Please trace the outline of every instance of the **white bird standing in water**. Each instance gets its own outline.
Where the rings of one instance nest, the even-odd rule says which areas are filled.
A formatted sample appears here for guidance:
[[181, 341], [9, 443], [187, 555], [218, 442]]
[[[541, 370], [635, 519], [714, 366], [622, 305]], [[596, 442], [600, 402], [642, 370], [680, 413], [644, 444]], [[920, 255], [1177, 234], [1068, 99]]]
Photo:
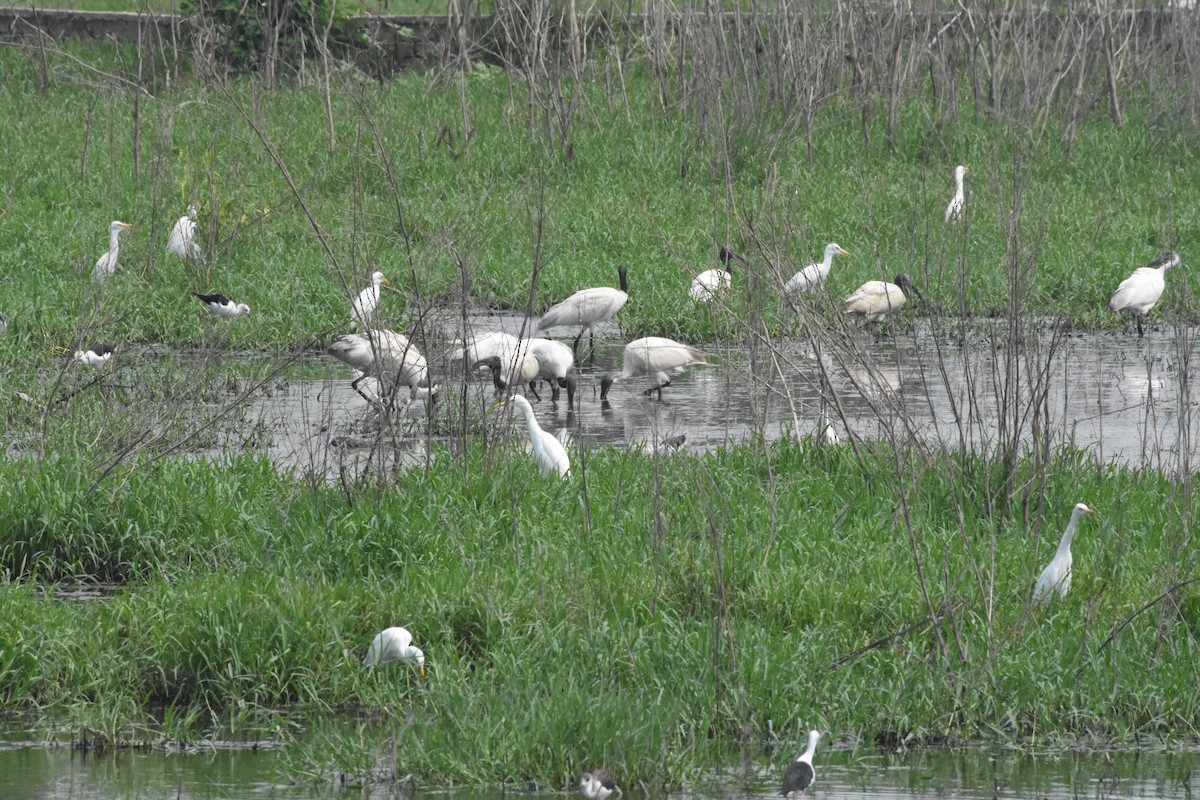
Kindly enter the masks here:
[[109, 363], [115, 351], [115, 345], [101, 344], [99, 345], [94, 345], [84, 350], [76, 351], [73, 356], [76, 361], [91, 367], [98, 368], [103, 366]]
[[842, 302], [842, 311], [847, 314], [863, 316], [867, 322], [879, 322], [903, 307], [911, 294], [921, 299], [920, 293], [905, 274], [898, 274], [893, 283], [878, 280], [866, 282]]
[[796, 759], [790, 763], [785, 773], [781, 793], [785, 798], [795, 793], [798, 798], [803, 798], [807, 789], [811, 786], [815, 778], [815, 772], [812, 762], [816, 747], [821, 734], [813, 729], [809, 734], [807, 749]]
[[420, 385], [428, 383], [429, 376], [427, 360], [405, 336], [387, 329], [376, 329], [363, 333], [346, 334], [335, 339], [326, 350], [329, 354], [361, 372], [361, 376], [351, 383], [351, 387], [371, 403], [371, 399], [359, 389], [359, 384], [367, 378], [372, 377], [379, 379], [382, 394], [388, 395], [398, 386], [408, 387], [415, 398]]
[[744, 264], [748, 263], [745, 259], [725, 247], [721, 247], [718, 256], [722, 264], [722, 268], [706, 270], [695, 277], [688, 292], [692, 300], [698, 302], [709, 302], [719, 294], [729, 289], [731, 285], [732, 261], [736, 260]]
[[362, 290], [352, 302], [352, 318], [363, 329], [370, 328], [380, 300], [381, 284], [391, 284], [381, 272], [375, 271], [372, 276], [370, 285]]
[[599, 287], [580, 290], [547, 310], [538, 321], [538, 332], [560, 326], [579, 327], [580, 331], [573, 341], [572, 352], [577, 351], [580, 340], [586, 331], [589, 335], [590, 352], [594, 354], [594, 335], [595, 327], [612, 319], [628, 301], [627, 267], [622, 265], [618, 267], [620, 289]]
[[1079, 520], [1084, 514], [1095, 515], [1095, 511], [1083, 503], [1078, 503], [1074, 508], [1068, 525], [1061, 539], [1054, 557], [1039, 577], [1034, 588], [1033, 599], [1034, 604], [1040, 606], [1048, 602], [1056, 591], [1060, 597], [1065, 597], [1071, 585], [1072, 562], [1071, 543]]
[[672, 376], [682, 373], [685, 368], [692, 365], [704, 365], [708, 364], [705, 354], [700, 350], [667, 338], [659, 337], [645, 337], [628, 343], [624, 349], [622, 372], [616, 375], [606, 374], [601, 378], [601, 400], [605, 401], [612, 386], [615, 382], [643, 374], [655, 376], [655, 385], [643, 393], [648, 396], [657, 390], [660, 401], [662, 397], [662, 389], [670, 385]]
[[609, 770], [602, 768], [582, 775], [580, 781], [580, 791], [587, 800], [606, 800], [617, 788]]
[[1136, 269], [1131, 276], [1122, 281], [1110, 299], [1110, 307], [1114, 312], [1128, 311], [1135, 315], [1139, 337], [1143, 335], [1142, 319], [1158, 303], [1165, 289], [1165, 271], [1181, 264], [1181, 259], [1175, 251], [1166, 251], [1143, 267]]
[[831, 270], [833, 257], [837, 255], [850, 256], [850, 254], [835, 243], [829, 243], [825, 248], [822, 262], [812, 264], [797, 272], [785, 285], [784, 290], [785, 294], [809, 293], [816, 289], [827, 277]]
[[110, 236], [108, 250], [99, 258], [94, 267], [92, 276], [94, 281], [103, 283], [114, 274], [117, 266], [119, 253], [119, 235], [124, 231], [130, 229], [132, 225], [115, 220], [110, 223], [109, 232]]
[[545, 380], [551, 385], [552, 401], [557, 402], [560, 397], [560, 388], [567, 389], [568, 409], [574, 409], [573, 402], [577, 384], [576, 379], [571, 373], [575, 365], [573, 351], [564, 344], [555, 340], [540, 338], [529, 339], [529, 353], [537, 359], [538, 369], [534, 379], [528, 384], [535, 397], [540, 400], [535, 385], [537, 380]]
[[422, 650], [412, 645], [413, 635], [404, 627], [389, 627], [375, 636], [364, 660], [367, 667], [372, 668], [394, 660], [398, 660], [416, 664], [420, 678], [425, 678], [424, 655]]
[[960, 220], [962, 217], [965, 201], [964, 180], [965, 174], [969, 171], [966, 166], [960, 165], [955, 168], [955, 181], [956, 187], [955, 192], [951, 200], [946, 209], [945, 216], [945, 222], [948, 223]]
[[167, 247], [167, 251], [187, 260], [198, 258], [200, 254], [199, 244], [195, 241], [197, 230], [196, 222], [198, 215], [198, 208], [192, 203], [187, 209], [187, 214], [177, 221], [170, 232]]
[[505, 406], [509, 402], [516, 406], [524, 416], [528, 436], [540, 473], [544, 477], [549, 477], [557, 473], [560, 478], [567, 478], [570, 468], [569, 457], [563, 444], [558, 438], [541, 428], [537, 421], [531, 404], [523, 396], [515, 395], [508, 401], [503, 401], [497, 404], [497, 408]]
[[210, 312], [216, 316], [227, 318], [235, 318], [241, 315], [250, 315], [250, 307], [244, 303], [235, 303], [228, 297], [222, 294], [204, 294], [192, 292], [193, 296], [206, 305]]

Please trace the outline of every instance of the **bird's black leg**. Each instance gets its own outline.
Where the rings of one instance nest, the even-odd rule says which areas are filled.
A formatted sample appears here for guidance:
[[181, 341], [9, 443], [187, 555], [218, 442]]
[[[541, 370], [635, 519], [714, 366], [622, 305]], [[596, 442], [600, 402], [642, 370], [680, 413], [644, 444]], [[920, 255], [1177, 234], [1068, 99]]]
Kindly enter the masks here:
[[1136, 322], [1139, 338], [1142, 338], [1144, 334], [1143, 330], [1142, 319], [1142, 315], [1138, 314], [1140, 315], [1135, 315]]
[[351, 388], [358, 393], [370, 406], [374, 402], [364, 393], [359, 389], [358, 384], [369, 375], [365, 374], [351, 382]]
[[552, 394], [551, 400], [554, 402], [558, 402], [560, 397], [560, 389], [559, 385], [560, 381], [552, 380], [548, 382], [551, 388]]
[[529, 383], [529, 390], [534, 396], [536, 401], [540, 402], [540, 396], [536, 389], [537, 380], [531, 380]]

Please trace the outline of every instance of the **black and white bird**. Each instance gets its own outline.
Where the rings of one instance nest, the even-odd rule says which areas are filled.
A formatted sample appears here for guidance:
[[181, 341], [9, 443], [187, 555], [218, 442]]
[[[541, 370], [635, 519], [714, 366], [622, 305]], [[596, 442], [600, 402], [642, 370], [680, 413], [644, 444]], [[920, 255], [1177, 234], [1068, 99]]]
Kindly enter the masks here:
[[538, 370], [534, 380], [530, 382], [529, 387], [535, 398], [539, 399], [535, 385], [537, 380], [545, 380], [551, 385], [552, 401], [559, 402], [561, 387], [567, 390], [568, 409], [573, 409], [577, 382], [572, 372], [575, 365], [573, 351], [564, 344], [555, 340], [539, 338], [529, 340], [529, 353], [537, 359]]
[[514, 335], [500, 331], [491, 331], [472, 336], [451, 354], [451, 362], [462, 363], [473, 370], [485, 365], [490, 371], [497, 395], [502, 395], [512, 386], [526, 386], [536, 379], [540, 369], [537, 357], [532, 354], [530, 340], [523, 340]]
[[1033, 595], [1034, 604], [1040, 606], [1050, 601], [1055, 593], [1064, 598], [1071, 586], [1072, 562], [1071, 543], [1078, 523], [1083, 515], [1093, 515], [1097, 513], [1084, 503], [1078, 503], [1074, 508], [1067, 527], [1060, 540], [1055, 556], [1043, 571], [1036, 582]]
[[1158, 303], [1165, 289], [1165, 270], [1178, 266], [1181, 262], [1180, 256], [1174, 251], [1166, 251], [1145, 266], [1135, 269], [1132, 275], [1120, 283], [1110, 300], [1110, 308], [1116, 312], [1128, 311], [1135, 316], [1139, 338], [1143, 335], [1143, 318]]
[[608, 769], [601, 768], [582, 775], [580, 781], [580, 791], [587, 800], [605, 800], [616, 791], [617, 787]]
[[643, 393], [648, 396], [657, 391], [659, 400], [662, 400], [662, 389], [671, 384], [672, 376], [682, 373], [687, 366], [708, 364], [703, 351], [664, 337], [645, 337], [626, 344], [624, 350], [622, 372], [616, 375], [606, 374], [601, 378], [601, 400], [605, 401], [612, 386], [615, 382], [640, 375], [652, 375], [655, 380], [655, 385]]
[[391, 284], [381, 272], [376, 271], [372, 274], [371, 284], [362, 290], [353, 300], [351, 304], [353, 321], [363, 329], [371, 327], [380, 301], [381, 284]]
[[416, 664], [419, 676], [423, 679], [426, 673], [424, 667], [425, 658], [422, 650], [412, 645], [413, 637], [410, 631], [403, 627], [396, 626], [387, 628], [375, 636], [364, 659], [365, 666], [372, 668], [395, 660]]
[[178, 219], [169, 234], [167, 249], [168, 253], [172, 253], [187, 261], [200, 257], [200, 247], [196, 240], [198, 209], [194, 204], [188, 206], [186, 215]]
[[811, 786], [815, 777], [815, 772], [812, 761], [818, 741], [821, 735], [817, 730], [810, 730], [807, 748], [802, 754], [789, 764], [785, 774], [781, 790], [781, 794], [785, 797], [794, 795], [798, 798], [803, 798], [807, 789]]
[[722, 269], [711, 269], [700, 273], [694, 278], [689, 291], [690, 298], [696, 302], [710, 302], [719, 294], [730, 289], [732, 277], [732, 262], [736, 260], [744, 264], [749, 264], [744, 258], [725, 247], [721, 247], [718, 254], [719, 259], [722, 265]]
[[911, 296], [923, 298], [910, 279], [904, 274], [898, 274], [893, 283], [878, 280], [866, 282], [842, 302], [842, 312], [848, 314], [862, 316], [869, 322], [879, 322], [902, 308]]
[[243, 303], [235, 303], [228, 297], [222, 294], [204, 294], [192, 292], [193, 296], [206, 305], [210, 312], [218, 317], [232, 318], [250, 314], [250, 307]]
[[83, 364], [96, 368], [104, 366], [110, 362], [115, 350], [115, 346], [107, 344], [98, 344], [74, 353], [74, 359]]
[[628, 290], [627, 267], [621, 264], [618, 268], [620, 290], [609, 287], [599, 287], [580, 290], [550, 308], [543, 314], [538, 323], [538, 331], [546, 331], [558, 326], [579, 327], [579, 332], [573, 341], [572, 350], [576, 353], [581, 338], [586, 331], [589, 335], [589, 345], [593, 353], [595, 327], [611, 320], [629, 300]]
[[132, 229], [132, 225], [115, 220], [110, 223], [109, 232], [110, 236], [108, 250], [99, 258], [94, 267], [92, 276], [94, 281], [104, 283], [114, 274], [117, 267], [119, 252], [119, 235], [126, 230]]
[[945, 211], [945, 222], [948, 223], [961, 220], [965, 203], [964, 177], [968, 170], [967, 166], [960, 165], [955, 168], [955, 192]]
[[836, 255], [849, 256], [850, 254], [835, 243], [829, 243], [825, 248], [822, 262], [811, 264], [798, 272], [785, 284], [784, 291], [787, 295], [812, 292], [824, 282], [831, 270], [833, 257]]

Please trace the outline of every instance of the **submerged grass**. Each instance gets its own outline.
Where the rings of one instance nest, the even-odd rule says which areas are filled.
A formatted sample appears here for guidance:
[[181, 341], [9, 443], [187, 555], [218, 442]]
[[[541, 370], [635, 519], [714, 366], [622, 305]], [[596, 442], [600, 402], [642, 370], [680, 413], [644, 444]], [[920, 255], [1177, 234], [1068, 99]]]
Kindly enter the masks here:
[[[816, 447], [787, 440], [768, 446], [753, 441], [700, 459], [599, 451], [588, 459], [586, 506], [581, 481], [543, 482], [523, 458], [489, 471], [480, 449], [467, 456], [468, 473], [448, 458], [397, 478], [394, 488], [365, 485], [311, 491], [259, 461], [169, 463], [122, 477], [90, 496], [68, 489], [80, 466], [65, 458], [32, 471], [24, 460], [3, 463], [0, 559], [11, 581], [1, 588], [0, 695], [9, 709], [33, 708], [111, 742], [152, 738], [159, 707], [194, 737], [211, 720], [258, 710], [289, 710], [308, 717], [330, 746], [297, 745], [298, 771], [336, 769], [370, 780], [395, 738], [397, 766], [423, 783], [568, 785], [585, 764], [609, 763], [629, 780], [680, 782], [739, 747], [795, 746], [809, 727], [882, 742], [962, 741], [976, 738], [1190, 736], [1200, 735], [1200, 698], [1194, 693], [1200, 601], [1193, 586], [1171, 588], [1171, 546], [1191, 535], [1179, 526], [1196, 511], [1162, 476], [1065, 459], [1045, 475], [1045, 530], [1032, 514], [988, 515], [988, 482], [951, 487], [945, 469], [906, 466], [903, 494], [893, 477], [895, 456], [885, 447], [867, 449], [861, 464], [846, 447]], [[1103, 511], [1075, 540], [1075, 581], [1069, 597], [1033, 614], [1027, 605], [1033, 577], [1051, 554], [1071, 505], [1080, 499]], [[370, 673], [360, 662], [373, 633], [394, 623], [410, 626], [427, 655], [428, 682], [398, 664]], [[48, 584], [121, 581], [109, 599], [86, 602], [56, 600]], [[960, 520], [950, 496], [955, 491], [979, 497]], [[1173, 600], [1137, 613], [1167, 589]], [[338, 717], [349, 710], [364, 721], [349, 728]], [[104, 553], [112, 562], [82, 558], [82, 552]]]

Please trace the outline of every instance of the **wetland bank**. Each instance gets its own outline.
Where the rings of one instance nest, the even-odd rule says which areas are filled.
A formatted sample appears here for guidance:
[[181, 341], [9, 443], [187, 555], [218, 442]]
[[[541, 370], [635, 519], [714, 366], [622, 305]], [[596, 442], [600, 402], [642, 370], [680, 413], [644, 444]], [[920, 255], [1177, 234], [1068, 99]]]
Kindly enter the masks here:
[[[785, 763], [812, 727], [837, 749], [996, 741], [1022, 747], [1196, 741], [1199, 717], [1192, 375], [1196, 317], [1188, 272], [1200, 199], [1191, 17], [1142, 37], [1113, 38], [1123, 17], [1063, 14], [1074, 26], [1034, 31], [1015, 22], [1003, 47], [965, 26], [938, 40], [868, 7], [806, 10], [730, 32], [722, 17], [577, 49], [547, 45], [500, 68], [460, 52], [437, 69], [371, 81], [345, 60], [312, 58], [273, 75], [232, 75], [191, 54], [129, 44], [29, 44], [0, 50], [8, 151], [3, 175], [0, 410], [7, 456], [0, 464], [0, 698], [38, 736], [88, 750], [267, 739], [280, 749], [289, 779], [568, 789], [594, 764], [610, 765], [628, 786], [677, 787], [731, 763]], [[547, 428], [574, 427], [569, 480], [542, 480], [485, 389], [447, 357], [455, 341], [503, 318], [518, 329], [578, 288], [612, 286], [618, 264], [629, 265], [630, 302], [603, 336], [597, 367], [579, 370], [583, 406], [572, 416], [545, 398], [534, 409]], [[390, 418], [362, 406], [320, 406], [350, 383], [323, 350], [350, 327], [350, 301], [377, 269], [389, 277], [377, 315], [419, 347], [445, 394], [433, 413]], [[655, 402], [630, 381], [610, 397], [622, 432], [605, 437], [596, 386], [626, 341], [668, 335], [711, 354]], [[1106, 306], [1116, 283], [1167, 248], [1183, 254], [1142, 339]], [[299, 464], [274, 457], [275, 428], [255, 410], [292, 390], [307, 363], [322, 364]], [[853, 325], [838, 306], [861, 282], [909, 273], [922, 295], [879, 329]], [[1032, 587], [1078, 501], [1099, 510], [1076, 534], [1071, 592], [1041, 610], [1030, 606]], [[363, 669], [370, 638], [389, 625], [408, 626], [426, 655], [426, 680], [401, 664]], [[687, 287], [725, 244], [742, 253], [729, 291], [710, 304], [690, 301]], [[787, 299], [779, 289], [832, 240], [847, 250], [816, 294]], [[168, 231], [191, 201], [199, 205], [200, 257], [188, 262], [165, 252]], [[655, 447], [676, 425], [651, 422], [699, 406], [708, 409], [706, 433], [676, 451]], [[101, 287], [89, 279], [110, 219], [129, 221], [116, 274]], [[248, 317], [211, 319], [188, 293], [223, 292], [254, 309]], [[965, 220], [949, 226], [942, 217], [956, 163], [969, 165]], [[1116, 462], [1103, 426], [1120, 401], [1135, 421]], [[68, 355], [97, 342], [118, 343], [107, 369], [87, 370]], [[335, 453], [349, 439], [368, 467], [348, 469]]]

